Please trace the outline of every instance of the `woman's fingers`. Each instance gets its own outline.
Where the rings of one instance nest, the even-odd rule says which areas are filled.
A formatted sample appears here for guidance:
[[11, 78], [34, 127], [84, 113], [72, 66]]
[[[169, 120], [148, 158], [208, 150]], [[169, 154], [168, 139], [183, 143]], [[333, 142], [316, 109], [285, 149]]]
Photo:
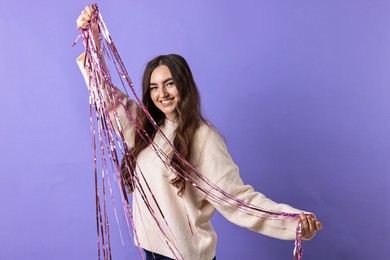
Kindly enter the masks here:
[[83, 10], [81, 13], [81, 14], [87, 22], [88, 21], [91, 19], [91, 14], [86, 11], [87, 10]]
[[313, 215], [308, 215], [306, 216], [302, 211], [300, 214], [301, 222], [302, 226], [301, 227], [301, 234], [303, 238], [308, 239], [309, 239], [314, 236], [315, 232], [322, 229], [322, 224], [318, 221], [316, 219]]
[[309, 231], [312, 233], [316, 231], [316, 222], [315, 224], [316, 220], [313, 217], [309, 215], [308, 217], [307, 215], [307, 219], [309, 226]]
[[305, 235], [309, 230], [309, 225], [306, 217], [302, 211], [300, 214], [302, 227], [301, 230], [303, 236], [305, 236]]
[[86, 29], [86, 27], [88, 24], [89, 20], [85, 18], [83, 14], [80, 14], [80, 15], [76, 21], [77, 27], [77, 28], [82, 29]]
[[77, 28], [82, 29], [86, 29], [87, 26], [91, 19], [93, 14], [92, 10], [90, 6], [86, 6], [84, 10], [82, 10], [82, 11], [78, 18], [76, 22], [77, 26]]
[[84, 10], [85, 10], [90, 17], [92, 16], [92, 10], [90, 6], [86, 6]]
[[316, 224], [317, 230], [321, 230], [322, 228], [322, 224], [318, 221], [316, 221]]
[[85, 29], [86, 25], [84, 19], [82, 15], [80, 15], [76, 21], [77, 27], [79, 29]]

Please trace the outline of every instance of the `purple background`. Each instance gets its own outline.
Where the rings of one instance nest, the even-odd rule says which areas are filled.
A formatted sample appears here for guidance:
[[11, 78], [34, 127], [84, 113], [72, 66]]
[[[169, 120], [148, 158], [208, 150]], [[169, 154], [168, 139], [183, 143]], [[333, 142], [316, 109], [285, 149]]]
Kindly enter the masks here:
[[[305, 259], [388, 259], [390, 230], [390, 101], [390, 2], [383, 0], [320, 1], [316, 0], [186, 1], [129, 1], [98, 1], [102, 13], [135, 84], [139, 89], [141, 75], [146, 62], [158, 54], [175, 52], [187, 57], [201, 92], [205, 115], [222, 133], [245, 181], [274, 200], [316, 213], [325, 228], [312, 240], [304, 243]], [[0, 39], [1, 103], [0, 167], [1, 177], [0, 200], [0, 260], [97, 259], [92, 158], [87, 91], [74, 60], [83, 49], [81, 43], [74, 48], [70, 46], [78, 34], [74, 21], [88, 1], [35, 1], [1, 0], [0, 5]], [[293, 243], [269, 238], [235, 226], [218, 215], [213, 220], [219, 236], [218, 259], [290, 259]], [[136, 259], [137, 254], [126, 236], [125, 247], [120, 244], [116, 226], [112, 221], [114, 259]]]

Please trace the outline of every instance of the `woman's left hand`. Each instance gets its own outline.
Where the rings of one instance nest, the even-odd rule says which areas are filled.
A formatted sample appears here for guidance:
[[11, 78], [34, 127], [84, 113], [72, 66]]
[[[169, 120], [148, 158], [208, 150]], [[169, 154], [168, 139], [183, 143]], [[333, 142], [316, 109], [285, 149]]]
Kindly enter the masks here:
[[318, 221], [316, 219], [314, 215], [305, 215], [302, 211], [301, 214], [301, 220], [302, 224], [301, 229], [302, 238], [306, 239], [310, 239], [314, 236], [315, 232], [321, 230], [322, 228], [322, 224]]

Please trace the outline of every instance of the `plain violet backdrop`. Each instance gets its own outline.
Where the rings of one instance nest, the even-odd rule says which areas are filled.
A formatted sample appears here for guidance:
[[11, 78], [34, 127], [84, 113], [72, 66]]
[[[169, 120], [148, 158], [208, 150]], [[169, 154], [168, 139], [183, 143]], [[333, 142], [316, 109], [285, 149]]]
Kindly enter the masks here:
[[[274, 200], [316, 213], [325, 227], [313, 240], [304, 242], [304, 259], [388, 259], [390, 252], [390, 137], [390, 0], [244, 0], [240, 1], [204, 0], [191, 1], [169, 0], [102, 0], [97, 2], [111, 34], [138, 90], [143, 69], [147, 61], [159, 54], [176, 53], [183, 55], [189, 62], [202, 95], [203, 109], [206, 116], [222, 133], [245, 182]], [[1, 177], [0, 200], [0, 260], [97, 259], [97, 252], [92, 151], [87, 90], [75, 62], [76, 57], [83, 51], [82, 43], [70, 48], [78, 33], [75, 20], [88, 1], [73, 0], [61, 1], [38, 0], [34, 1], [2, 0], [0, 4], [0, 91], [1, 103], [0, 167]], [[219, 235], [217, 259], [292, 259], [293, 242], [272, 239], [235, 226], [216, 213], [213, 223]], [[124, 235], [125, 243], [121, 245], [116, 224], [113, 219], [111, 224], [114, 259], [141, 259], [129, 236]]]

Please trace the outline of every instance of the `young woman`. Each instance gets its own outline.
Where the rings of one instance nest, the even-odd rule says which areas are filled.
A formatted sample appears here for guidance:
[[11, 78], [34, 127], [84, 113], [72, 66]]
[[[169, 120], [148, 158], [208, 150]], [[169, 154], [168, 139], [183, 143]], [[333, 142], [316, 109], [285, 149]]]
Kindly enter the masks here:
[[[234, 207], [222, 206], [197, 188], [187, 183], [184, 179], [167, 168], [148, 143], [144, 142], [142, 136], [135, 131], [124, 110], [119, 110], [120, 122], [124, 125], [125, 139], [132, 147], [133, 155], [132, 160], [138, 164], [144, 177], [140, 179], [141, 185], [149, 185], [151, 192], [145, 195], [150, 205], [145, 204], [138, 189], [134, 189], [133, 200], [133, 208], [134, 222], [140, 245], [145, 251], [147, 259], [173, 259], [178, 258], [200, 260], [215, 259], [217, 237], [210, 221], [216, 209], [229, 220], [236, 224], [271, 237], [294, 240], [298, 219], [276, 220], [272, 218], [260, 218], [246, 214]], [[313, 215], [283, 204], [279, 204], [272, 201], [242, 182], [237, 167], [232, 160], [223, 140], [218, 133], [202, 116], [200, 109], [200, 97], [190, 69], [185, 59], [178, 55], [172, 54], [157, 56], [147, 64], [142, 81], [143, 102], [162, 132], [173, 144], [175, 148], [192, 166], [220, 189], [243, 201], [268, 210], [295, 213], [301, 213], [303, 239], [311, 239], [317, 230], [323, 228]], [[155, 130], [144, 112], [122, 94], [127, 103], [127, 107], [133, 115], [138, 114], [147, 133], [164, 153], [171, 155], [169, 164], [177, 171], [183, 170], [190, 172], [189, 168], [172, 152], [172, 148], [164, 141], [161, 134]], [[77, 19], [77, 27], [85, 30], [93, 15], [91, 9], [88, 5]], [[131, 179], [132, 174], [127, 167], [122, 167], [122, 173], [128, 182], [128, 188], [132, 190]], [[77, 60], [88, 84], [88, 78], [82, 63], [83, 55]], [[194, 174], [193, 179], [202, 184], [202, 178]], [[153, 214], [150, 209], [154, 212], [162, 211], [162, 214]], [[214, 193], [215, 190], [208, 188], [208, 192]]]

